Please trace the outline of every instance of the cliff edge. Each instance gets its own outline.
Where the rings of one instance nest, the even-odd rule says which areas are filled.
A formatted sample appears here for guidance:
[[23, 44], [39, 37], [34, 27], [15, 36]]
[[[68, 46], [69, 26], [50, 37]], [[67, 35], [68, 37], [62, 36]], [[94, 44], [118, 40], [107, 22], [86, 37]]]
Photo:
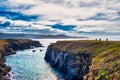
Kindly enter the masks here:
[[67, 80], [120, 80], [120, 41], [102, 41], [84, 40], [79, 40], [77, 41], [59, 41], [49, 46], [48, 47], [46, 52], [45, 59], [49, 64], [50, 62], [51, 67], [55, 68], [61, 72], [65, 74]]
[[7, 39], [3, 40], [4, 39], [0, 40], [0, 80], [7, 80], [9, 79], [5, 79], [5, 77], [11, 69], [12, 68], [8, 67], [5, 63], [6, 61], [4, 57], [4, 56], [13, 55], [11, 54], [16, 54], [16, 50], [20, 50], [27, 49], [31, 48], [32, 46], [37, 47], [42, 47], [42, 45], [38, 42], [40, 41], [35, 41], [27, 39]]

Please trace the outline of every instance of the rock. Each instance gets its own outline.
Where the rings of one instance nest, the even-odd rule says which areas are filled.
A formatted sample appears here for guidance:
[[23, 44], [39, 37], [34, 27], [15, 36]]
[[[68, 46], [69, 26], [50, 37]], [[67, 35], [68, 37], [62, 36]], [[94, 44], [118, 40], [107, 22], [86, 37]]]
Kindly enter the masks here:
[[21, 39], [19, 40], [7, 40], [9, 44], [7, 47], [14, 49], [12, 50], [17, 50], [30, 49], [32, 47], [42, 47], [42, 45], [38, 42], [40, 41], [34, 41], [27, 39], [29, 40], [25, 39]]
[[16, 54], [16, 50], [30, 49], [32, 47], [30, 46], [38, 47], [42, 47], [42, 45], [38, 42], [40, 41], [35, 41], [27, 39], [8, 39], [4, 40], [0, 40], [0, 80], [10, 80], [8, 79], [7, 79], [3, 76], [6, 76], [10, 71], [12, 69], [5, 64], [6, 60], [5, 60], [4, 56], [13, 55], [11, 54]]
[[84, 75], [86, 75], [89, 71], [89, 66], [91, 62], [91, 59], [89, 54], [85, 53], [77, 55], [72, 54], [67, 52], [61, 51], [57, 49], [53, 48], [53, 45], [50, 45], [47, 49], [46, 55], [45, 56], [45, 60], [50, 63], [50, 66], [54, 68], [55, 68], [61, 72], [65, 74], [67, 80], [82, 80]]
[[55, 43], [48, 46], [45, 56], [45, 60], [50, 64], [50, 66], [65, 74], [66, 78], [66, 80], [101, 80], [120, 80], [120, 41], [104, 41], [86, 40], [80, 40], [74, 41], [75, 40], [71, 41], [58, 41]]
[[35, 52], [35, 50], [32, 51]]
[[43, 50], [40, 50], [41, 53]]

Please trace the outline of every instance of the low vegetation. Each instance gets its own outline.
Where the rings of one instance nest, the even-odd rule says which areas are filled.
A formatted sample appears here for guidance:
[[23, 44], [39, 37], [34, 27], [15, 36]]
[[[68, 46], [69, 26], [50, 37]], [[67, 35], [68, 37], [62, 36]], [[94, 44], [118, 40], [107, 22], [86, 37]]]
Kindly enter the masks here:
[[59, 41], [56, 43], [55, 43], [53, 47], [59, 50], [71, 53], [72, 54], [78, 54], [87, 53], [91, 54], [92, 58], [91, 66], [90, 67], [90, 71], [84, 78], [85, 80], [89, 78], [89, 79], [94, 80], [120, 80], [120, 41], [102, 41], [86, 40], [80, 40], [76, 41]]
[[8, 42], [4, 40], [0, 40], [0, 50], [2, 50], [7, 43], [8, 45]]

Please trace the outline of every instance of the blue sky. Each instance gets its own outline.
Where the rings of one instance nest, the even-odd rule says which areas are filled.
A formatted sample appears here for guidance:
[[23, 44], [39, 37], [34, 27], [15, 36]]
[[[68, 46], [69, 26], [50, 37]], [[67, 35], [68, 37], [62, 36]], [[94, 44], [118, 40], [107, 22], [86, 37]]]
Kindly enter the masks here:
[[63, 34], [77, 36], [86, 35], [84, 36], [91, 35], [120, 35], [120, 0], [75, 0], [0, 0], [0, 32], [5, 33], [26, 33], [31, 34], [29, 33], [36, 34]]

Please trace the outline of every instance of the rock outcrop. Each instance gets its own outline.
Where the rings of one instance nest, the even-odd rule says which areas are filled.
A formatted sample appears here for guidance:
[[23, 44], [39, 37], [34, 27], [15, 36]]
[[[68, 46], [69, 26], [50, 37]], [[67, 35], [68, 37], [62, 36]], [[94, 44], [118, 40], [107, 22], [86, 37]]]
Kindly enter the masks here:
[[38, 42], [40, 41], [34, 41], [27, 39], [8, 39], [4, 40], [7, 42], [7, 45], [4, 45], [4, 49], [2, 51], [3, 55], [7, 56], [6, 55], [16, 54], [16, 50], [30, 49], [31, 48], [34, 46], [35, 47], [42, 47], [42, 45]]
[[66, 80], [110, 80], [114, 79], [115, 80], [119, 80], [120, 78], [120, 68], [117, 67], [120, 66], [120, 46], [120, 42], [111, 41], [105, 42], [107, 41], [91, 41], [85, 40], [87, 41], [59, 41], [53, 44], [49, 45], [46, 52], [45, 59], [49, 64], [50, 62], [50, 66], [57, 69], [59, 71], [65, 74], [66, 78]]
[[83, 76], [85, 76], [89, 71], [89, 67], [91, 63], [91, 58], [90, 54], [86, 53], [88, 52], [82, 51], [77, 54], [78, 53], [72, 53], [67, 51], [61, 50], [57, 48], [54, 47], [55, 44], [50, 45], [47, 49], [46, 56], [45, 55], [45, 60], [50, 63], [51, 67], [55, 68], [61, 72], [65, 74], [67, 80], [83, 80]]
[[32, 46], [37, 47], [42, 47], [42, 45], [38, 42], [40, 41], [35, 41], [27, 39], [8, 39], [4, 40], [0, 40], [0, 80], [6, 80], [4, 76], [6, 76], [11, 69], [12, 68], [8, 67], [5, 63], [6, 61], [4, 57], [4, 56], [13, 55], [11, 54], [16, 54], [16, 50], [20, 50], [27, 49], [31, 48]]

